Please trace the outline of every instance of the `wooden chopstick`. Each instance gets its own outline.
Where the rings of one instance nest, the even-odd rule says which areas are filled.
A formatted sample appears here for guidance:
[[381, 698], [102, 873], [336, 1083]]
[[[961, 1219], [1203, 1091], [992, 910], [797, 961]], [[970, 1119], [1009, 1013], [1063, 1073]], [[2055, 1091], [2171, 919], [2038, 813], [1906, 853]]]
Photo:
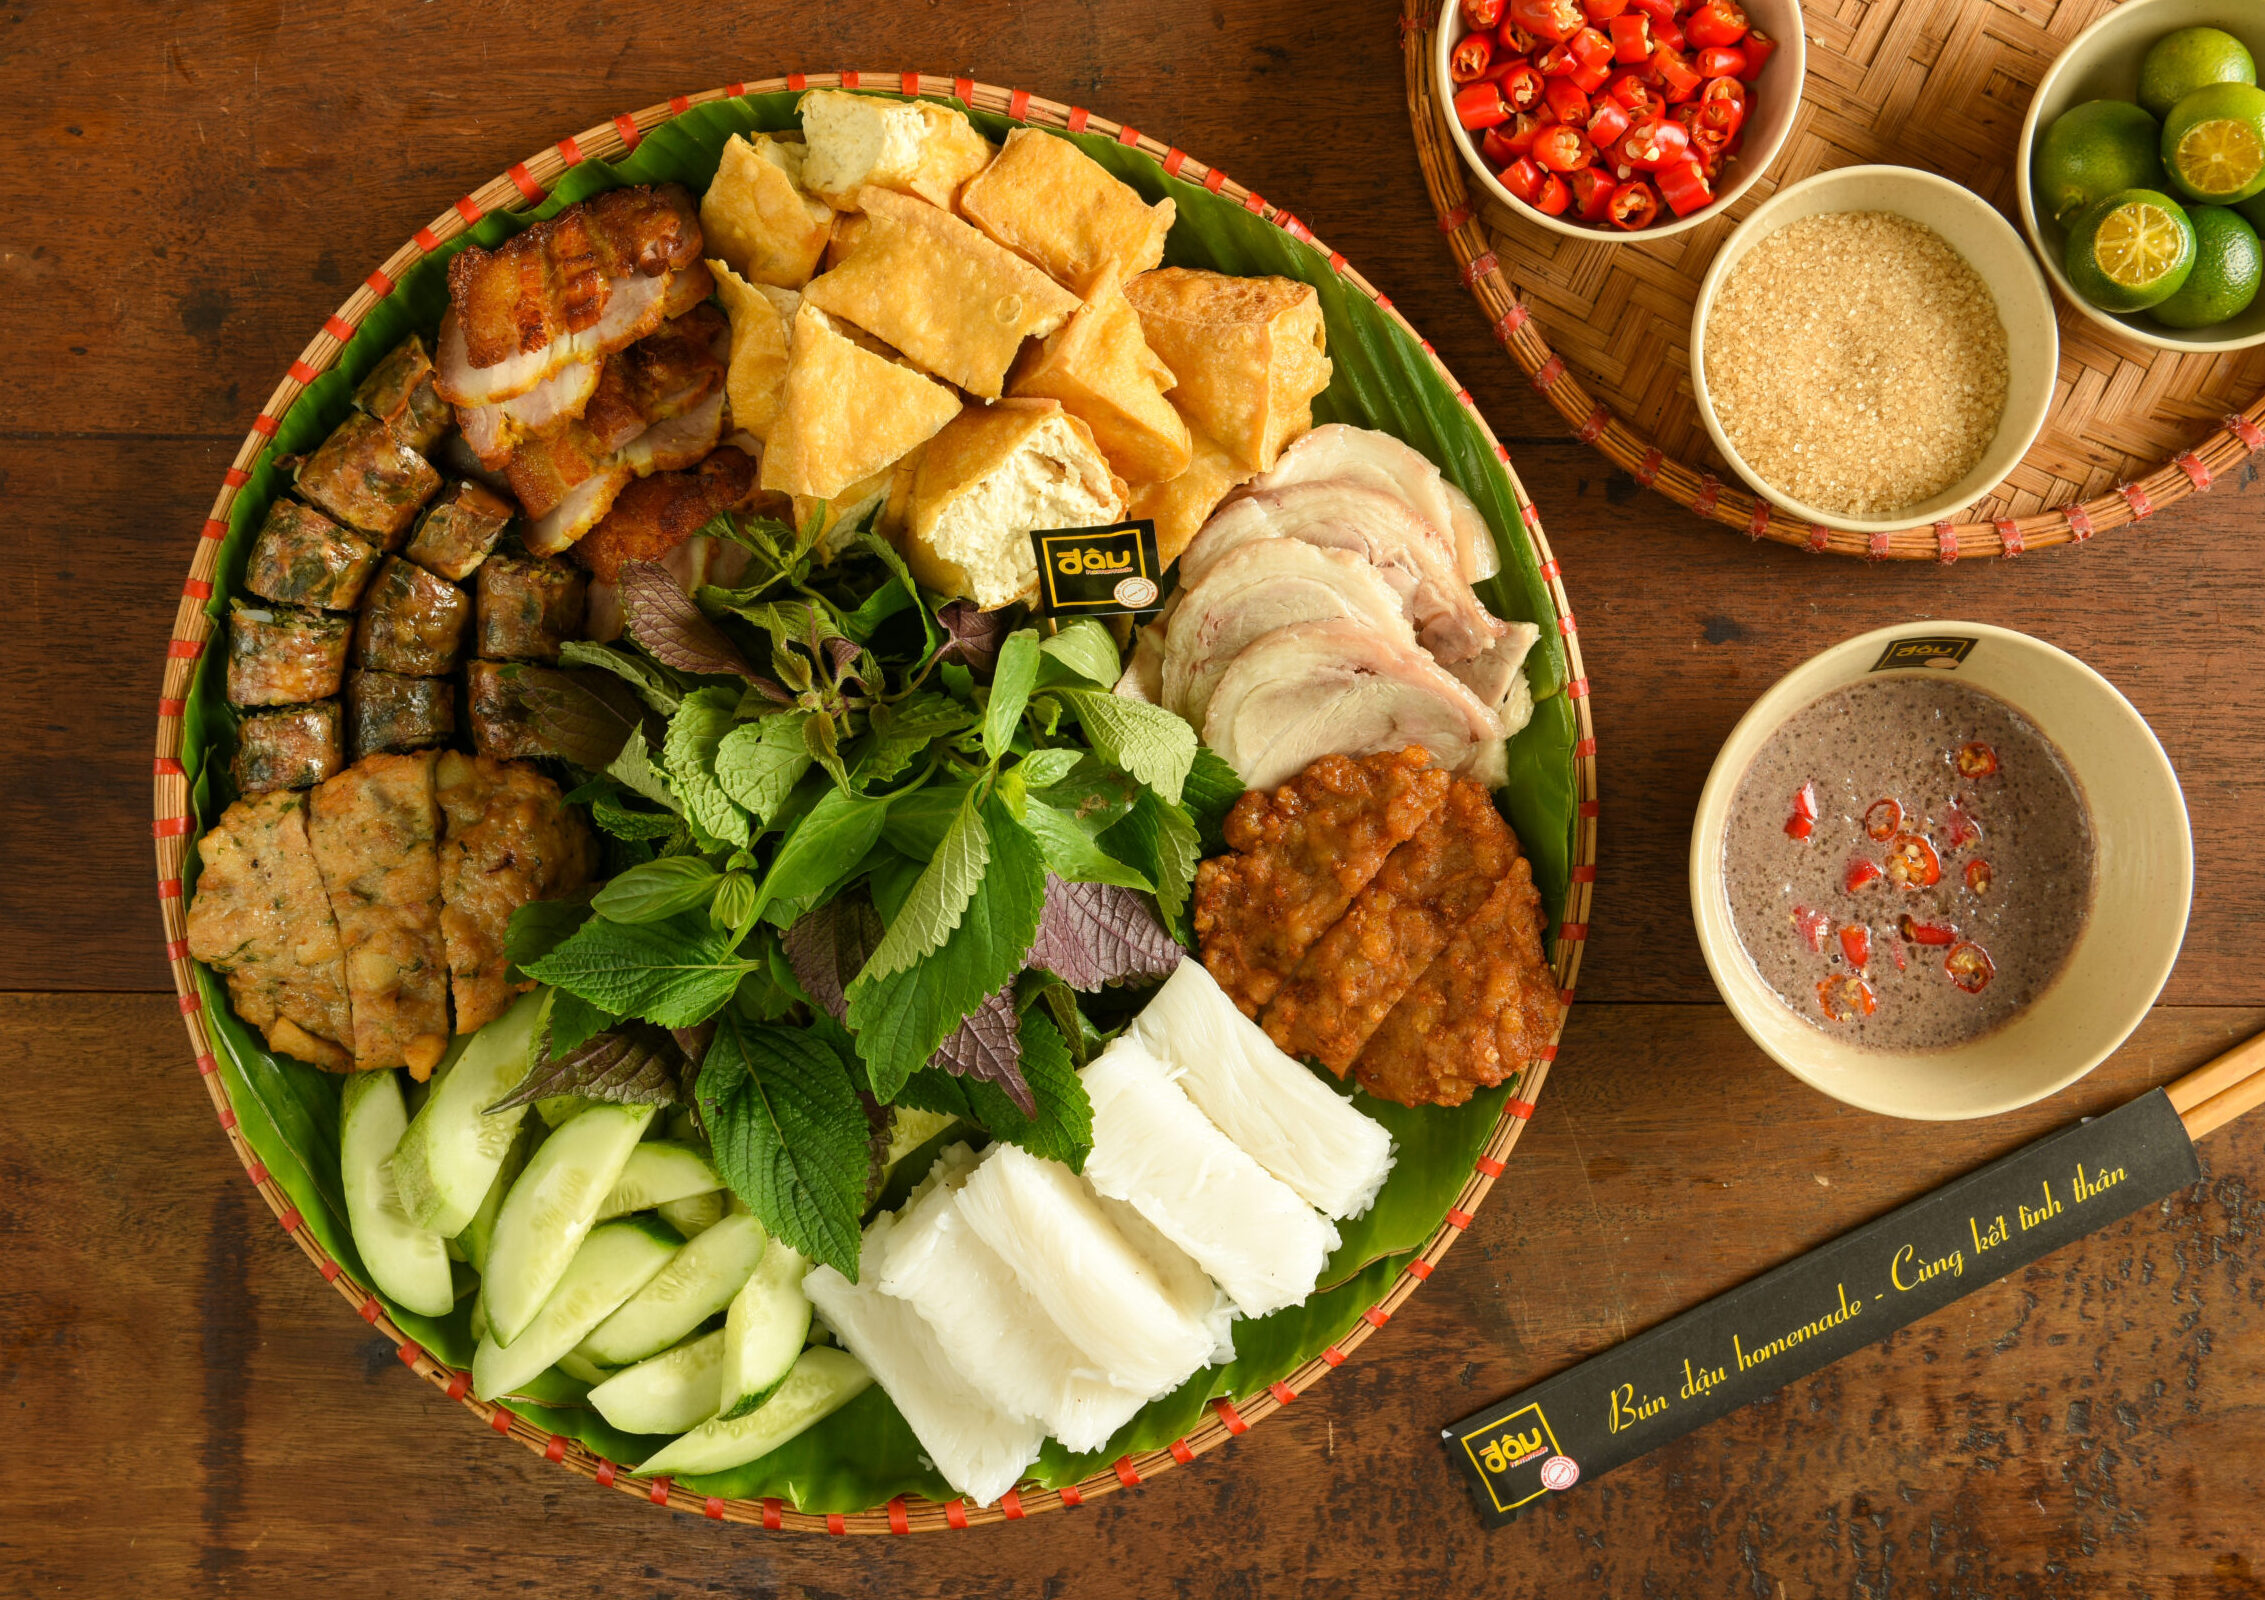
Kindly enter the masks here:
[[2198, 1139], [2237, 1117], [2265, 1103], [2265, 1032], [2241, 1043], [2168, 1086], [2166, 1093], [2191, 1138]]

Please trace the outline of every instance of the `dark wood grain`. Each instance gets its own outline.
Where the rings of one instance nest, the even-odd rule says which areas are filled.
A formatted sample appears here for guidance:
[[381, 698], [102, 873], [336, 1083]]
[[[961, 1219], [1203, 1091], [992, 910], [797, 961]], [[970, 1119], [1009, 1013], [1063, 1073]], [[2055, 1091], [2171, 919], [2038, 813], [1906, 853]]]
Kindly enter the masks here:
[[[564, 1594], [1603, 1594], [2264, 1595], [2265, 1123], [2238, 1124], [2206, 1143], [2207, 1182], [1494, 1536], [1464, 1512], [1432, 1439], [1435, 1427], [2056, 1124], [2166, 1078], [2265, 1020], [2254, 734], [2265, 706], [2255, 621], [2265, 610], [2256, 471], [2083, 550], [1945, 570], [1824, 561], [1705, 529], [1565, 437], [1458, 290], [1423, 195], [1403, 115], [1394, 7], [1371, 0], [687, 7], [46, 3], [0, 11], [0, 79], [18, 148], [0, 168], [1, 585], [12, 604], [0, 637], [1, 990], [118, 991], [0, 998], [0, 1417], [15, 1422], [0, 1491], [0, 1593], [175, 1596], [531, 1589]], [[489, 1436], [402, 1371], [287, 1244], [214, 1130], [169, 998], [150, 883], [148, 767], [160, 654], [196, 532], [228, 457], [279, 372], [367, 268], [476, 180], [601, 117], [730, 79], [847, 66], [965, 72], [1084, 104], [1169, 139], [1300, 213], [1431, 336], [1514, 452], [1565, 566], [1596, 691], [1605, 805], [1595, 932], [1562, 1062], [1509, 1176], [1440, 1276], [1349, 1367], [1249, 1438], [1131, 1494], [1014, 1528], [900, 1543], [789, 1541], [682, 1521], [578, 1481]], [[1888, 621], [1952, 616], [2029, 628], [2099, 666], [2151, 719], [2185, 782], [2198, 851], [2194, 920], [2164, 1008], [2086, 1084], [2020, 1115], [1946, 1128], [1894, 1123], [1837, 1108], [1768, 1065], [1712, 1002], [1686, 910], [1684, 851], [1692, 804], [1720, 738], [1771, 679], [1824, 644]]]

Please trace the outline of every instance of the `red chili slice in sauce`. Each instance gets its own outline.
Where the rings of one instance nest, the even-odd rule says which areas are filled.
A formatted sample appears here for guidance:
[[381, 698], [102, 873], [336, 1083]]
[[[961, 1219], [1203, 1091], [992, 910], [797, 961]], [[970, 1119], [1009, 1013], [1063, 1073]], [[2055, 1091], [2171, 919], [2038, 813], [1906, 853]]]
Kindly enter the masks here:
[[1964, 878], [1967, 888], [1977, 895], [1986, 894], [1990, 889], [1994, 876], [1992, 867], [1987, 859], [1977, 857], [1969, 861], [1964, 870]]
[[1851, 859], [1846, 868], [1845, 887], [1848, 892], [1854, 893], [1884, 876], [1883, 869], [1877, 864], [1865, 858], [1858, 857]]
[[1859, 1016], [1872, 1014], [1876, 1008], [1876, 997], [1868, 983], [1852, 973], [1839, 973], [1820, 981], [1816, 989], [1820, 1006], [1829, 1019], [1839, 1022], [1853, 1021]]
[[1843, 952], [1852, 968], [1861, 969], [1867, 965], [1870, 953], [1870, 934], [1866, 926], [1852, 925], [1840, 929], [1838, 937]]
[[1979, 993], [1994, 978], [1994, 964], [1983, 946], [1969, 941], [1962, 941], [1952, 946], [1945, 956], [1944, 970], [1954, 984], [1966, 993]]
[[1900, 888], [1915, 889], [1930, 887], [1939, 881], [1941, 874], [1940, 858], [1932, 845], [1921, 835], [1906, 833], [1895, 836], [1886, 857], [1885, 872], [1890, 881]]
[[1798, 932], [1814, 951], [1821, 954], [1825, 947], [1825, 937], [1830, 925], [1830, 920], [1824, 913], [1796, 905], [1793, 914], [1794, 922]]
[[1792, 801], [1793, 813], [1814, 821], [1819, 815], [1815, 783], [1813, 781], [1804, 784], [1794, 795]]
[[1789, 817], [1784, 826], [1784, 831], [1788, 836], [1797, 840], [1807, 840], [1814, 832], [1814, 822], [1809, 818], [1796, 814]]
[[1893, 837], [1901, 826], [1904, 813], [1899, 802], [1891, 798], [1882, 798], [1866, 810], [1864, 821], [1865, 833], [1872, 839], [1883, 842]]
[[1945, 924], [1920, 922], [1907, 913], [1899, 919], [1899, 931], [1905, 940], [1918, 944], [1941, 947], [1952, 945], [1957, 937], [1955, 929]]
[[1955, 753], [1954, 762], [1961, 775], [1971, 779], [1978, 779], [1996, 774], [1999, 770], [1999, 758], [1993, 747], [1986, 742], [1976, 741], [1964, 745]]

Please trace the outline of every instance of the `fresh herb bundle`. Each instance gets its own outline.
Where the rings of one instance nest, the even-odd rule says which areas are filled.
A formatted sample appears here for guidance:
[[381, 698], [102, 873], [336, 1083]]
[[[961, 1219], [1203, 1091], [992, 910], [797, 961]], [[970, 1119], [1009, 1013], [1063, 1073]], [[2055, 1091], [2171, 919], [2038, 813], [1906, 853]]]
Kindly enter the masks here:
[[1077, 1168], [1091, 1145], [1091, 1110], [1076, 1072], [1103, 1039], [1078, 995], [1168, 976], [1181, 958], [1194, 865], [1242, 784], [1177, 715], [1111, 694], [1121, 661], [1102, 624], [1082, 619], [1052, 635], [920, 590], [891, 544], [864, 528], [831, 560], [820, 554], [821, 516], [799, 531], [766, 518], [722, 517], [707, 530], [750, 553], [745, 583], [687, 598], [666, 570], [634, 561], [621, 570], [624, 643], [569, 645], [567, 664], [617, 677], [636, 698], [554, 683], [533, 704], [548, 733], [586, 769], [576, 798], [608, 836], [616, 873], [587, 902], [531, 904], [513, 918], [513, 963], [557, 991], [541, 1092], [665, 1097], [690, 1106], [710, 1137], [719, 1171], [768, 1228], [806, 1255], [856, 1277], [861, 1212], [878, 1187], [895, 1105], [945, 1113]]

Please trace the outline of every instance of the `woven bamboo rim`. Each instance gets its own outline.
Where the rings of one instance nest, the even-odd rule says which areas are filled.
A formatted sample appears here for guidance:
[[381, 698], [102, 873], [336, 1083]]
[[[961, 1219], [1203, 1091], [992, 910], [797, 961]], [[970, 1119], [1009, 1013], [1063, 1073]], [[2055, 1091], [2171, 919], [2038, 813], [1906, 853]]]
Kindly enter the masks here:
[[[1504, 271], [1477, 199], [1435, 93], [1431, 63], [1439, 0], [1403, 0], [1400, 20], [1408, 104], [1426, 187], [1466, 287], [1476, 297], [1498, 339], [1575, 434], [1641, 483], [1713, 522], [1760, 540], [1869, 559], [1956, 561], [1961, 556], [2003, 556], [2087, 541], [2096, 534], [2139, 521], [2213, 483], [2265, 445], [2265, 393], [2226, 417], [2204, 439], [2149, 467], [2145, 458], [2118, 453], [2114, 471], [2138, 472], [2103, 493], [2028, 515], [1933, 523], [1866, 534], [1811, 525], [1705, 469], [1673, 459], [1650, 435], [1616, 416], [1552, 346]], [[1814, 41], [1805, 102], [1781, 162], [1817, 130], [1811, 100], [1836, 91], [1843, 102], [1885, 76], [1873, 63], [1857, 63], [1829, 83], [1819, 73], [1829, 59]], [[2030, 9], [1990, 30], [2019, 42], [2019, 53], [2039, 58], [2091, 17], [2067, 5], [2056, 10], [2049, 36]], [[2118, 355], [2153, 355], [2139, 390], [2148, 396], [2190, 389], [2196, 365], [2215, 358], [2114, 344]], [[1964, 0], [1944, 0], [1945, 28], [1959, 30], [1938, 47], [1949, 54], [1989, 8]], [[1867, 9], [1859, 25], [1866, 44], [1912, 30], [1891, 28], [1892, 5]], [[2071, 309], [2062, 308], [2062, 338], [2110, 348], [2105, 335]], [[1775, 184], [1766, 178], [1738, 209], [1740, 215], [1768, 196]], [[1982, 76], [1971, 72], [1959, 81], [1973, 94], [1982, 94]], [[2072, 395], [2065, 358], [2057, 412]], [[1907, 75], [1894, 77], [1894, 94], [1909, 93]], [[1833, 113], [1835, 129], [1862, 119]], [[1842, 36], [1857, 31], [1852, 24], [1835, 24]], [[1981, 505], [1991, 509], [2003, 496], [1993, 493]], [[1825, 25], [1812, 14], [1812, 35]]]
[[323, 325], [267, 400], [235, 457], [200, 535], [168, 645], [157, 725], [154, 798], [158, 890], [168, 958], [197, 1067], [222, 1127], [255, 1186], [295, 1244], [366, 1322], [394, 1344], [402, 1363], [494, 1430], [603, 1487], [682, 1512], [775, 1530], [848, 1534], [907, 1534], [1018, 1520], [1129, 1488], [1218, 1446], [1290, 1403], [1358, 1348], [1429, 1278], [1500, 1176], [1536, 1101], [1562, 1032], [1518, 1075], [1511, 1097], [1445, 1220], [1380, 1299], [1330, 1348], [1263, 1392], [1215, 1400], [1204, 1423], [1163, 1449], [1125, 1457], [1070, 1488], [1009, 1493], [991, 1508], [906, 1496], [858, 1513], [809, 1514], [772, 1499], [705, 1498], [662, 1478], [640, 1479], [581, 1445], [471, 1395], [469, 1374], [436, 1360], [393, 1323], [372, 1291], [350, 1278], [319, 1242], [244, 1139], [219, 1069], [186, 945], [183, 873], [191, 823], [181, 752], [185, 696], [214, 627], [206, 615], [230, 508], [295, 397], [333, 363], [361, 320], [411, 266], [493, 210], [520, 210], [544, 199], [548, 185], [581, 160], [626, 155], [648, 131], [698, 104], [733, 96], [840, 86], [949, 98], [1035, 126], [1109, 135], [1156, 158], [1167, 172], [1226, 196], [1325, 254], [1334, 271], [1402, 323], [1454, 389], [1504, 466], [1550, 595], [1566, 657], [1578, 738], [1574, 753], [1578, 804], [1573, 871], [1552, 964], [1569, 1007], [1585, 943], [1595, 873], [1597, 812], [1596, 741], [1573, 612], [1537, 511], [1470, 396], [1385, 298], [1295, 218], [1175, 148], [1080, 108], [961, 77], [848, 71], [736, 83], [616, 117], [532, 155], [455, 203], [386, 260]]

